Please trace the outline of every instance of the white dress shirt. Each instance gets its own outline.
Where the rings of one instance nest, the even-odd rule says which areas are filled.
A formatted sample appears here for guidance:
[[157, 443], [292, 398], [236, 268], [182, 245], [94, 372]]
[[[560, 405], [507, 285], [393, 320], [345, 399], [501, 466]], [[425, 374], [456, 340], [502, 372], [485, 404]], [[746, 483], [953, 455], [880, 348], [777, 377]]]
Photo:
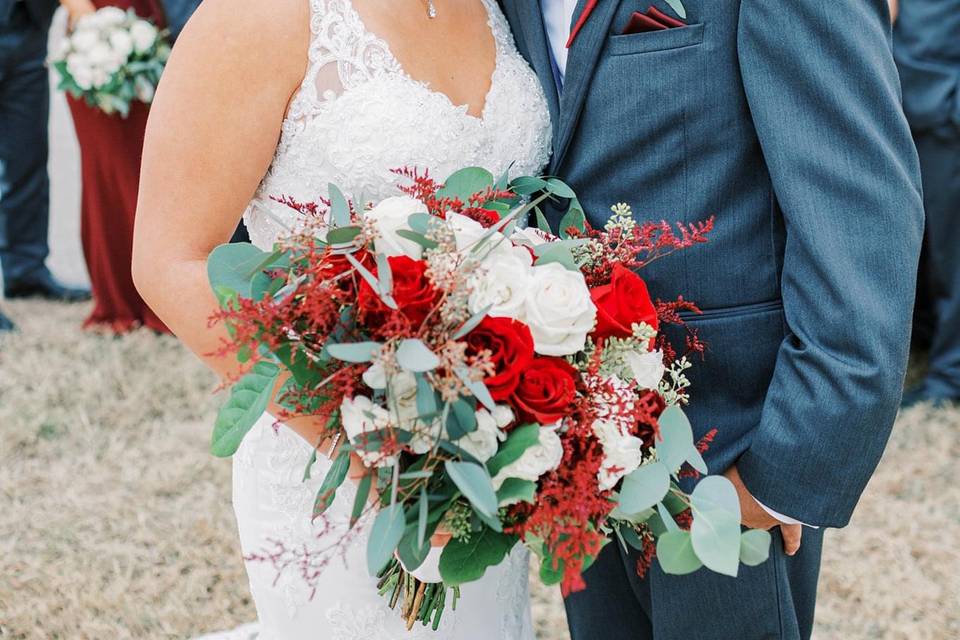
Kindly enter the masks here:
[[[551, 54], [560, 80], [561, 86], [564, 79], [567, 61], [568, 50], [566, 44], [569, 39], [576, 7], [579, 0], [540, 0], [544, 26], [549, 42]], [[789, 525], [799, 524], [816, 528], [773, 510], [757, 500], [757, 503], [769, 514], [780, 522]]]
[[574, 13], [579, 0], [541, 0], [544, 27], [548, 38], [553, 59], [562, 83], [566, 67], [568, 51], [566, 45], [570, 35]]

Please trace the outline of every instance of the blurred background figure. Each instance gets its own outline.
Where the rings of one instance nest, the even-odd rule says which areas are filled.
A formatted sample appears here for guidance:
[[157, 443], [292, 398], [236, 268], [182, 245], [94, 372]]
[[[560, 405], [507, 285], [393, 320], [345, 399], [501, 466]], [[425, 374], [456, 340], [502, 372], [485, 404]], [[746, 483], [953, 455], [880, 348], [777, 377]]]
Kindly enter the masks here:
[[[149, 107], [138, 101], [132, 103], [129, 116], [110, 115], [68, 95], [67, 99], [70, 107], [80, 148], [82, 180], [81, 231], [84, 254], [92, 286], [95, 306], [85, 323], [86, 327], [116, 333], [124, 333], [142, 326], [158, 332], [168, 332], [167, 328], [142, 300], [133, 284], [131, 272], [133, 228], [139, 182], [141, 154]], [[106, 6], [114, 6], [124, 10], [133, 9], [138, 16], [151, 20], [162, 29], [165, 23], [162, 7], [157, 0], [60, 0], [70, 16], [71, 26], [81, 17]]]
[[176, 40], [186, 23], [200, 4], [202, 0], [161, 0], [162, 5], [167, 19], [167, 25], [170, 32], [170, 36], [173, 41]]
[[924, 299], [929, 301], [929, 369], [924, 380], [905, 395], [904, 405], [927, 401], [939, 404], [960, 402], [960, 0], [900, 0], [894, 31], [895, 52], [902, 80], [904, 108], [911, 125], [921, 161], [927, 226], [924, 258], [920, 276], [920, 295], [919, 332], [924, 330]]
[[[0, 0], [0, 267], [3, 275], [5, 296], [9, 298], [40, 297], [70, 302], [89, 299], [89, 293], [82, 289], [68, 287], [55, 280], [47, 267], [49, 214], [48, 141], [49, 89], [45, 59], [47, 52], [47, 33], [57, 4], [55, 0]], [[12, 329], [12, 324], [0, 311], [0, 331]]]

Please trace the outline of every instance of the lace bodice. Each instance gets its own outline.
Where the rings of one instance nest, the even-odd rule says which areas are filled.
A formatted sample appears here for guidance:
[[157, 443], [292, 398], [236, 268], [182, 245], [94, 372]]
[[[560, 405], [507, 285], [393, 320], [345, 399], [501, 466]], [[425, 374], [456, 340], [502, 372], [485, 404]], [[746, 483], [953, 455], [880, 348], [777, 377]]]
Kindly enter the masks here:
[[[274, 160], [244, 216], [254, 243], [265, 249], [297, 225], [298, 213], [274, 199], [287, 197], [304, 203], [326, 198], [330, 182], [355, 200], [374, 201], [397, 194], [395, 169], [406, 167], [426, 170], [440, 179], [465, 166], [483, 166], [498, 176], [509, 169], [513, 175], [536, 174], [548, 161], [551, 131], [547, 106], [538, 80], [515, 49], [509, 27], [494, 0], [483, 0], [496, 46], [496, 64], [480, 118], [406, 73], [385, 42], [368, 30], [348, 0], [311, 0], [311, 39], [307, 74], [289, 107]], [[330, 462], [321, 456], [314, 464], [310, 480], [304, 480], [304, 471], [313, 449], [297, 435], [265, 414], [244, 440], [234, 459], [234, 505], [251, 585], [261, 624], [260, 640], [396, 640], [420, 637], [436, 640], [533, 640], [527, 589], [527, 553], [518, 548], [503, 565], [489, 569], [482, 580], [466, 585], [457, 611], [446, 611], [439, 632], [416, 628], [413, 634], [406, 632], [396, 612], [387, 609], [367, 571], [364, 558], [367, 529], [362, 522], [351, 532], [352, 486], [344, 485], [322, 519], [311, 521], [314, 498]]]
[[276, 239], [296, 226], [298, 213], [273, 199], [286, 196], [302, 202], [313, 202], [327, 195], [328, 183], [336, 184], [348, 197], [375, 201], [396, 194], [397, 177], [391, 170], [406, 167], [425, 169], [440, 179], [465, 166], [483, 166], [498, 176], [509, 168], [513, 175], [535, 174], [547, 163], [551, 141], [551, 128], [545, 99], [536, 76], [517, 52], [508, 25], [494, 0], [484, 0], [496, 46], [496, 62], [481, 116], [472, 116], [465, 105], [455, 106], [447, 96], [408, 76], [383, 40], [367, 30], [349, 0], [311, 0], [311, 34], [308, 70], [301, 86], [291, 102], [274, 159], [244, 217], [254, 244], [269, 249]]

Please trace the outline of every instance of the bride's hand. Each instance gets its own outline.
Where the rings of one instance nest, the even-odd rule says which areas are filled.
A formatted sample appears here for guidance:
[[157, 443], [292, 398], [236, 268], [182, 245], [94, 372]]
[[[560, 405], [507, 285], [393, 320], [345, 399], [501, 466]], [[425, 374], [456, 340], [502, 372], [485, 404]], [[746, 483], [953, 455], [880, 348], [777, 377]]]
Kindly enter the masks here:
[[60, 0], [61, 5], [67, 10], [69, 17], [69, 29], [73, 30], [78, 20], [87, 15], [95, 13], [98, 10], [91, 0]]

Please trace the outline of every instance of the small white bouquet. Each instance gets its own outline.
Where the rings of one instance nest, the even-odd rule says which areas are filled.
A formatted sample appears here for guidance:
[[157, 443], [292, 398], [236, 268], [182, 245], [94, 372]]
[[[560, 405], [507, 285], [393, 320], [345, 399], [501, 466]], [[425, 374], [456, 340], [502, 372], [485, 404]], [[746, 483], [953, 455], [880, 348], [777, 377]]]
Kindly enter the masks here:
[[109, 5], [78, 20], [74, 30], [64, 38], [59, 48], [51, 58], [51, 64], [61, 76], [59, 87], [78, 99], [83, 98], [90, 106], [98, 108], [108, 114], [119, 113], [123, 118], [129, 114], [131, 102], [138, 101], [147, 104], [152, 102], [156, 88], [170, 53], [170, 46], [166, 39], [166, 34], [149, 21], [137, 16], [132, 9], [127, 11]]

